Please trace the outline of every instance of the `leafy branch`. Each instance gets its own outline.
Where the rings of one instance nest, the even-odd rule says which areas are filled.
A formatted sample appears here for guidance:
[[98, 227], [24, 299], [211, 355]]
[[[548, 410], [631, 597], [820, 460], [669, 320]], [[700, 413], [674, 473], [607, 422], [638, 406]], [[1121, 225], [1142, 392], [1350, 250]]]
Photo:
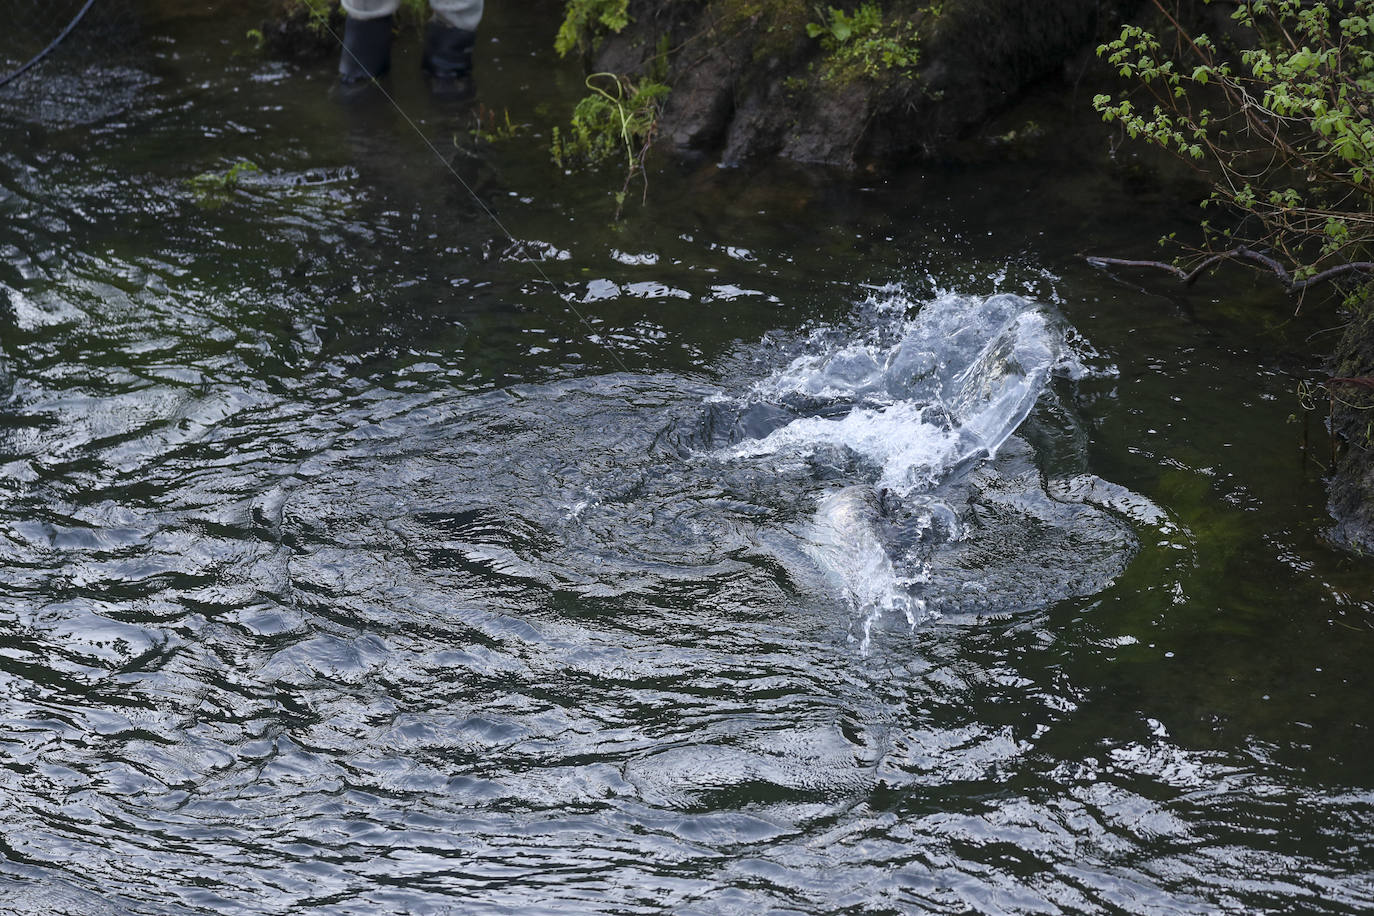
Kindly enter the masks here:
[[1212, 191], [1202, 205], [1225, 213], [1221, 228], [1202, 220], [1204, 244], [1192, 252], [1203, 260], [1190, 270], [1160, 262], [1096, 258], [1093, 263], [1166, 267], [1188, 282], [1223, 259], [1245, 261], [1270, 270], [1292, 291], [1370, 267], [1366, 258], [1374, 240], [1374, 0], [1251, 0], [1239, 3], [1232, 17], [1249, 35], [1248, 47], [1224, 50], [1205, 34], [1192, 34], [1182, 23], [1178, 1], [1152, 0], [1174, 38], [1170, 48], [1149, 28], [1127, 24], [1117, 39], [1101, 46], [1097, 52], [1136, 86], [1137, 98], [1096, 96], [1094, 106], [1106, 121], [1119, 123], [1129, 137], [1142, 139], [1186, 161], [1209, 179]]
[[886, 21], [882, 8], [877, 2], [864, 2], [851, 13], [830, 6], [820, 22], [809, 22], [805, 29], [810, 38], [819, 40], [830, 59], [829, 76], [835, 78], [851, 78], [857, 74], [876, 78], [889, 69], [912, 71], [919, 58], [917, 29], [914, 23], [899, 17], [890, 22]]
[[555, 49], [561, 57], [575, 50], [587, 52], [596, 36], [607, 31], [620, 33], [629, 23], [628, 0], [566, 0], [565, 14], [555, 39]]

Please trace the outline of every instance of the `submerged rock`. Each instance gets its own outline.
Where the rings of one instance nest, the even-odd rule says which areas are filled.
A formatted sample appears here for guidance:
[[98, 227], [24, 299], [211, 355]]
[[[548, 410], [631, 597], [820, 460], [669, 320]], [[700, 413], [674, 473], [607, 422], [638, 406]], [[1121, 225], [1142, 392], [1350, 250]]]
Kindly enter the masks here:
[[1021, 0], [895, 0], [883, 5], [883, 29], [862, 39], [848, 31], [852, 18], [818, 22], [818, 15], [859, 16], [856, 4], [844, 4], [850, 12], [781, 0], [678, 0], [671, 2], [630, 1], [631, 24], [621, 33], [607, 37], [590, 65], [600, 72], [643, 73], [666, 66], [672, 92], [663, 111], [659, 136], [679, 150], [715, 155], [728, 164], [772, 155], [795, 161], [852, 167], [914, 156], [930, 158], [946, 155], [957, 140], [1004, 108], [1033, 83], [1055, 75], [1068, 76], [1068, 61], [1084, 60], [1083, 52], [1138, 3], [1131, 0], [1046, 0], [1032, 5]]

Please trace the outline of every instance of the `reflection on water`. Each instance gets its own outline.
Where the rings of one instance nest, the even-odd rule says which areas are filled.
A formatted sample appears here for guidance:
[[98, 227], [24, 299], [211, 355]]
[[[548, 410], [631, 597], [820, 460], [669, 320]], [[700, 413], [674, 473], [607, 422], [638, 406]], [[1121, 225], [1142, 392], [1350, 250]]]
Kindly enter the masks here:
[[[503, 146], [459, 152], [528, 241], [511, 246], [457, 195], [435, 194], [440, 169], [358, 111], [323, 103], [327, 71], [288, 74], [220, 45], [173, 16], [157, 26], [176, 34], [121, 112], [68, 122], [41, 114], [0, 123], [0, 254], [5, 402], [0, 417], [0, 911], [23, 913], [419, 912], [1364, 912], [1374, 903], [1368, 678], [1369, 572], [1317, 543], [1320, 488], [1294, 475], [1276, 438], [1289, 380], [1247, 350], [1272, 345], [1243, 330], [1167, 312], [1159, 301], [1071, 267], [1080, 238], [1011, 250], [988, 232], [1035, 235], [1054, 215], [1033, 201], [979, 221], [980, 179], [946, 186], [969, 200], [923, 218], [972, 221], [960, 229], [912, 226], [905, 203], [720, 175], [662, 176], [631, 228], [605, 226], [601, 178], [569, 179], [553, 191], [542, 151]], [[530, 81], [546, 41], [518, 13], [493, 9], [490, 72]], [[199, 201], [184, 180], [245, 155], [264, 167], [220, 201]], [[400, 71], [397, 91], [436, 134], [454, 125]], [[557, 294], [528, 268], [537, 252]], [[576, 300], [598, 340], [563, 305]]]

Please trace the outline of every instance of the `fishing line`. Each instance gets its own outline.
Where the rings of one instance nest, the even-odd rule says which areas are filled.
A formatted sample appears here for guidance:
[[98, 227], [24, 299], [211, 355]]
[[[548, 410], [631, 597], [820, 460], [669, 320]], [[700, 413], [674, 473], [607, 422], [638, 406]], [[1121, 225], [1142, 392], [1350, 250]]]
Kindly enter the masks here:
[[16, 70], [0, 79], [0, 88], [16, 79], [35, 66], [51, 53], [61, 42], [65, 40], [97, 0], [88, 0], [56, 38], [33, 58]]
[[[452, 165], [376, 77], [368, 75], [372, 84], [392, 106], [455, 180], [462, 186], [497, 228], [517, 247], [522, 244]], [[600, 345], [626, 373], [631, 372], [618, 354], [602, 340], [602, 336], [550, 278], [537, 261], [532, 259], [528, 261], [543, 280], [585, 327], [589, 333], [589, 340]], [[341, 48], [343, 53], [348, 54], [364, 73], [369, 70], [347, 46], [324, 17], [320, 17], [318, 21]]]

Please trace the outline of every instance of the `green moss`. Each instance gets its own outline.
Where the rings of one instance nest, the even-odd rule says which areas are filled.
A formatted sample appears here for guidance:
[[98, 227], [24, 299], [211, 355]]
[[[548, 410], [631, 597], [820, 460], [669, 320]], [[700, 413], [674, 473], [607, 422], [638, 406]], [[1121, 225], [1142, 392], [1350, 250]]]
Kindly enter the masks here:
[[746, 29], [756, 36], [753, 55], [756, 61], [789, 56], [797, 42], [806, 35], [806, 27], [811, 15], [808, 5], [790, 0], [719, 0], [714, 6], [719, 18], [720, 31], [726, 34], [735, 34]]

